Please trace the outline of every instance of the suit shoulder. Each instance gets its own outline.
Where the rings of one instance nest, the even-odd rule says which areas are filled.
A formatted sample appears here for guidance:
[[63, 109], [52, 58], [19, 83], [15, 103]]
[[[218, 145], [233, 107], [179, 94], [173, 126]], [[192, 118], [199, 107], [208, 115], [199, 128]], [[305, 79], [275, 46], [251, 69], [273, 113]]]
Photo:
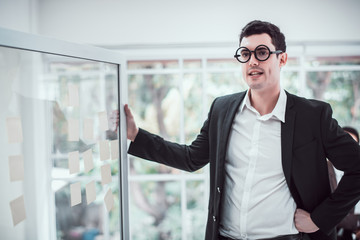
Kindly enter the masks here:
[[287, 93], [287, 94], [289, 101], [288, 101], [291, 105], [291, 101], [293, 103], [295, 107], [302, 109], [309, 110], [317, 110], [330, 107], [330, 104], [323, 101], [314, 99], [310, 99], [298, 96], [293, 94]]
[[233, 93], [235, 94], [223, 95], [225, 96], [218, 97], [214, 100], [213, 104], [216, 105], [224, 106], [224, 104], [227, 104], [233, 102], [235, 100], [241, 99], [245, 96], [246, 92], [247, 91], [242, 91], [244, 92]]
[[216, 98], [213, 102], [210, 109], [209, 116], [210, 118], [210, 115], [214, 117], [225, 116], [229, 110], [233, 110], [237, 108], [244, 97], [246, 93], [246, 90], [245, 92], [241, 92], [227, 95], [219, 97]]

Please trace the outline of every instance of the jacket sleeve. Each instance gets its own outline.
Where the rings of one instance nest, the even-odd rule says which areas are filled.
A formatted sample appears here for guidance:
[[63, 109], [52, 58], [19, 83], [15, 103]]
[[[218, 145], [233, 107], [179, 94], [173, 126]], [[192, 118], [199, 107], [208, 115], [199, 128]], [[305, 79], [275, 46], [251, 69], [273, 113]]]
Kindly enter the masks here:
[[167, 165], [176, 168], [187, 171], [195, 171], [206, 165], [209, 161], [209, 124], [214, 103], [210, 110], [208, 118], [204, 123], [199, 133], [194, 141], [189, 145], [180, 144], [164, 140], [162, 137], [148, 132], [142, 129], [140, 129], [134, 141], [130, 145], [128, 153], [135, 156]]
[[327, 158], [329, 159], [336, 168], [344, 172], [344, 174], [339, 183], [335, 191], [311, 212], [311, 217], [314, 222], [323, 232], [328, 233], [341, 221], [356, 204], [360, 198], [360, 149], [359, 144], [354, 141], [350, 136], [341, 129], [336, 120], [332, 118], [332, 111], [330, 105], [326, 104], [321, 115], [321, 124], [322, 146]]

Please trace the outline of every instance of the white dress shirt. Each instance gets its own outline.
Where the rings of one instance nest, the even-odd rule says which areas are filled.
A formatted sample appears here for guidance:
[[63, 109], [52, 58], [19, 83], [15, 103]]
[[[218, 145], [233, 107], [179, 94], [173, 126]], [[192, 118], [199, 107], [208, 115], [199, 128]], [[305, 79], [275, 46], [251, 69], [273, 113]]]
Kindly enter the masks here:
[[220, 233], [221, 235], [237, 239], [254, 239], [269, 238], [282, 235], [299, 233], [294, 224], [294, 215], [296, 208], [296, 204], [293, 199], [287, 186], [282, 166], [281, 149], [281, 122], [285, 122], [285, 110], [287, 97], [285, 91], [281, 89], [277, 104], [271, 113], [261, 116], [256, 109], [251, 106], [249, 98], [248, 91], [234, 119], [230, 133], [228, 147], [225, 162], [225, 183], [221, 206]]

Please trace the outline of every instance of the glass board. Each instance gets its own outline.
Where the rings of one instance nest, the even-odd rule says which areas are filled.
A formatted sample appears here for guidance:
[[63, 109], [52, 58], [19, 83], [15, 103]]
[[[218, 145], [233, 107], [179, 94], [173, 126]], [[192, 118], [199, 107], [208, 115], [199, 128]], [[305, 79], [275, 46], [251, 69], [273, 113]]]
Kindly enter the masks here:
[[66, 239], [70, 240], [81, 239], [122, 239], [123, 234], [122, 172], [121, 160], [122, 152], [118, 115], [120, 100], [119, 88], [120, 70], [119, 64], [31, 50], [0, 46], [0, 143], [1, 147], [0, 176], [1, 195], [0, 202], [0, 239]]

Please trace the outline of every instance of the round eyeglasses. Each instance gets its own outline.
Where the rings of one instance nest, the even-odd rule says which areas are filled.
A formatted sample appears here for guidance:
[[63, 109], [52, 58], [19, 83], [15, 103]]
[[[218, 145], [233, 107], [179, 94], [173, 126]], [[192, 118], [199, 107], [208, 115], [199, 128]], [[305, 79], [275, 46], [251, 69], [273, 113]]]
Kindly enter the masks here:
[[265, 61], [269, 58], [271, 54], [278, 54], [283, 52], [282, 50], [270, 51], [269, 47], [268, 47], [265, 45], [260, 45], [256, 47], [254, 51], [250, 51], [248, 48], [244, 47], [239, 47], [236, 51], [236, 52], [234, 56], [239, 62], [244, 63], [245, 63], [249, 61], [251, 57], [251, 53], [254, 53], [255, 58], [260, 61]]

